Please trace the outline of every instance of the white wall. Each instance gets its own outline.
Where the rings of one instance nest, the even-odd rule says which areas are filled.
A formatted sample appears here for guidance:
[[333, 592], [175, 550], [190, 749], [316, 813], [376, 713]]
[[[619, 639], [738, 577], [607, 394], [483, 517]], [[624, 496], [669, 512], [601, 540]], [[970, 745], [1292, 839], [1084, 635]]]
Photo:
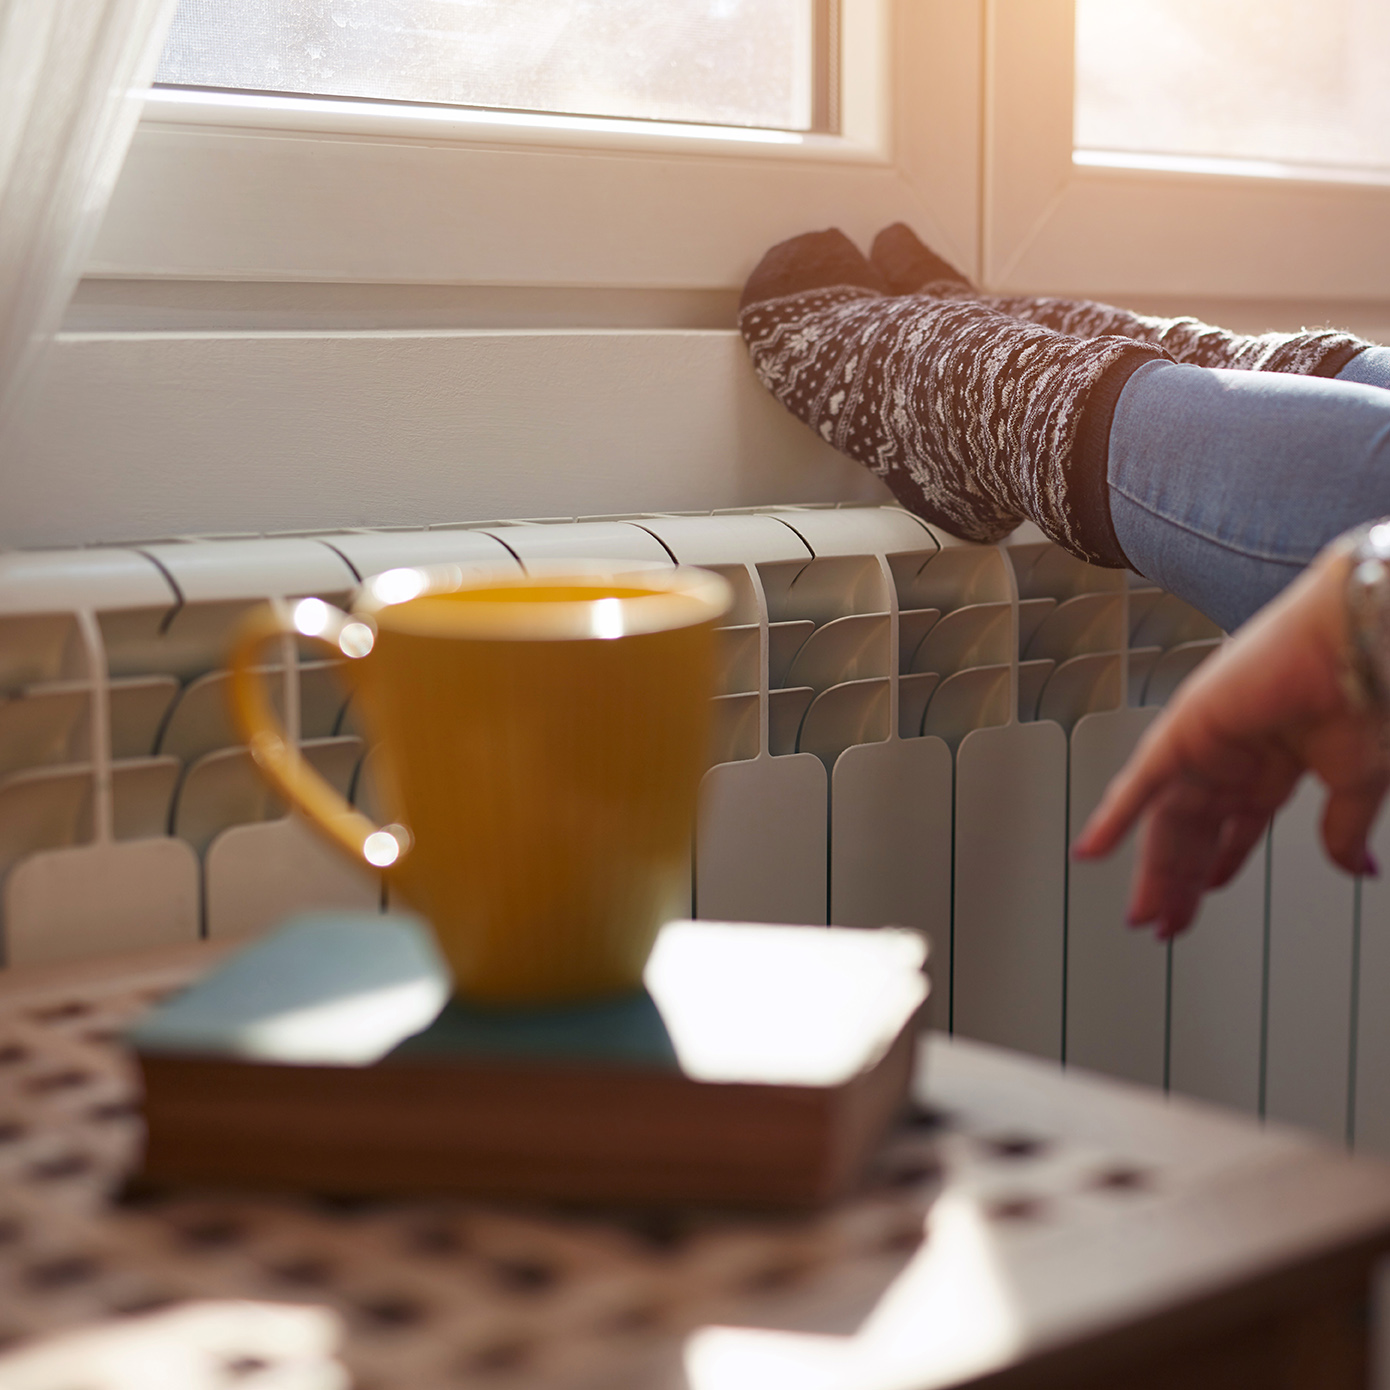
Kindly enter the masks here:
[[789, 416], [757, 383], [737, 333], [713, 330], [453, 331], [449, 332], [69, 334], [58, 341], [31, 419], [8, 463], [0, 545], [35, 546], [172, 535], [716, 508], [784, 502], [883, 498], [887, 490]]

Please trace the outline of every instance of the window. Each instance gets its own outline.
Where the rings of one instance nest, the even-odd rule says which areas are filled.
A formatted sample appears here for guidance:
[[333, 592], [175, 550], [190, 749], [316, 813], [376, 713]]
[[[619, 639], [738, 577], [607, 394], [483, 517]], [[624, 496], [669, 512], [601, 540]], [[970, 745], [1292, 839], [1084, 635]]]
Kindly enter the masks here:
[[[772, 70], [760, 100], [792, 101], [807, 129], [515, 110], [231, 90], [231, 82], [273, 79], [219, 70], [213, 56], [195, 73], [185, 52], [196, 40], [176, 33], [165, 60], [222, 87], [212, 91], [164, 86], [153, 93], [97, 247], [93, 277], [171, 285], [170, 294], [191, 294], [191, 285], [471, 286], [497, 304], [504, 291], [565, 295], [620, 292], [724, 297], [721, 322], [732, 324], [732, 301], [762, 247], [808, 227], [838, 224], [863, 240], [897, 217], [912, 220], [963, 266], [973, 267], [978, 247], [979, 10], [970, 0], [678, 0], [659, 6], [634, 0], [593, 0], [582, 8], [694, 14], [783, 17], [784, 54], [799, 49], [802, 75], [818, 102]], [[581, 0], [482, 0], [466, 6], [434, 0], [436, 10], [528, 17], [579, 10]], [[554, 104], [614, 111], [616, 87], [580, 100], [551, 89]], [[347, 17], [367, 11], [367, 0], [315, 0], [304, 9]], [[287, 0], [260, 0], [255, 6], [216, 5], [219, 11], [264, 17]], [[675, 308], [672, 327], [710, 321]], [[187, 0], [194, 18], [213, 0]], [[394, 14], [428, 0], [395, 0]], [[537, 104], [542, 97], [517, 91], [511, 99]], [[514, 323], [503, 305], [492, 322]]]
[[1390, 109], [1390, 14], [1381, 0], [1077, 0], [989, 0], [985, 58], [989, 149], [985, 179], [982, 260], [987, 281], [999, 288], [1077, 293], [1180, 310], [1202, 299], [1284, 301], [1302, 322], [1348, 318], [1348, 304], [1390, 300], [1390, 262], [1383, 250], [1390, 221], [1390, 144], [1384, 112]]
[[830, 128], [833, 42], [839, 21], [830, 4], [807, 0], [508, 0], [275, 0], [254, 6], [234, 7], [211, 0], [182, 0], [156, 80], [169, 85], [455, 105], [798, 130]]
[[[95, 275], [183, 283], [437, 285], [732, 295], [761, 247], [804, 227], [838, 224], [862, 239], [896, 216], [913, 222], [951, 259], [993, 287], [1119, 296], [1244, 296], [1308, 301], [1390, 299], [1384, 229], [1390, 224], [1389, 121], [1374, 114], [1390, 101], [1390, 9], [1380, 0], [914, 0], [456, 0], [184, 0], [163, 75], [222, 89], [160, 88], [154, 95], [98, 246]], [[370, 100], [338, 71], [334, 34], [358, 65], [394, 15], [402, 45], [423, 26], [456, 36], [498, 14], [534, 47], [541, 18], [627, 11], [683, 17], [721, 53], [730, 20], [750, 25], [786, 63], [769, 65], [740, 112], [685, 96], [637, 97], [658, 65], [631, 64], [630, 86], [594, 84], [602, 64], [552, 56], [540, 87], [441, 92], [461, 99], [524, 103], [512, 109]], [[323, 55], [293, 82], [270, 20], [293, 4], [313, 18]], [[207, 26], [210, 13], [238, 15], [244, 37], [219, 47]], [[267, 83], [357, 90], [356, 96], [267, 96]], [[589, 56], [601, 39], [568, 23], [553, 31]], [[1291, 56], [1303, 66], [1271, 96], [1271, 78]], [[556, 77], [566, 63], [591, 83], [583, 92]], [[539, 111], [546, 104], [608, 115]]]
[[1206, 0], [1079, 0], [1077, 9], [1075, 143], [1079, 150], [1169, 157], [1174, 167], [1186, 159], [1240, 161], [1251, 174], [1273, 176], [1299, 168], [1330, 178], [1390, 177], [1390, 7], [1381, 0], [1228, 0], [1217, 6]]

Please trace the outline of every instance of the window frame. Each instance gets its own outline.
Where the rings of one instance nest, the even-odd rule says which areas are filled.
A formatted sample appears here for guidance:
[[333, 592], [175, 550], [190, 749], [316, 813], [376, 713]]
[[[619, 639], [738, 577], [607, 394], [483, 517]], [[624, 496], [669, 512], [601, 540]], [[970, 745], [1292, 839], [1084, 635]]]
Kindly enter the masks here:
[[1373, 180], [1257, 176], [1212, 168], [1154, 168], [1155, 161], [1073, 155], [1074, 0], [841, 0], [840, 134], [767, 133], [638, 121], [424, 108], [386, 111], [384, 104], [157, 91], [147, 106], [88, 271], [93, 278], [684, 291], [737, 290], [763, 246], [812, 226], [839, 225], [863, 243], [893, 219], [909, 220], [935, 248], [991, 290], [1071, 293], [1106, 298], [1371, 303], [1390, 300], [1390, 259], [1382, 254], [1390, 187]]
[[812, 226], [835, 224], [865, 241], [885, 222], [904, 217], [970, 270], [977, 265], [979, 200], [979, 47], [983, 0], [841, 0], [840, 134], [775, 135], [647, 122], [423, 108], [387, 110], [380, 104], [157, 92], [148, 104], [99, 237], [88, 275], [115, 278], [686, 289], [735, 289], [766, 245]]

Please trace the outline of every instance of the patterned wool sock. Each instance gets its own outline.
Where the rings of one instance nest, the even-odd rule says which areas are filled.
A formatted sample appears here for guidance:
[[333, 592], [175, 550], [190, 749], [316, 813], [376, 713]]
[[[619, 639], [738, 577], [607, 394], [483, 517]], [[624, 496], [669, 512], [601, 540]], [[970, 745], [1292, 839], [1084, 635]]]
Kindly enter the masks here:
[[1128, 564], [1111, 525], [1106, 474], [1109, 428], [1116, 400], [1129, 376], [1144, 362], [1167, 357], [1160, 348], [1116, 336], [1084, 340], [1019, 320], [970, 298], [892, 297], [882, 293], [883, 278], [838, 229], [797, 237], [770, 250], [748, 281], [741, 304], [740, 326], [760, 379], [785, 406], [833, 445], [882, 477], [904, 506], [961, 538], [984, 542], [1000, 541], [1026, 517], [1081, 559], [1113, 567]]
[[870, 258], [895, 295], [925, 293], [937, 296], [970, 296], [1020, 320], [1041, 324], [1062, 333], [1085, 338], [1118, 335], [1161, 347], [1177, 361], [1207, 367], [1333, 377], [1371, 344], [1351, 334], [1334, 330], [1315, 330], [1293, 333], [1238, 334], [1188, 317], [1170, 318], [1142, 315], [1102, 303], [1058, 297], [978, 295], [967, 279], [925, 246], [906, 225], [898, 222], [878, 233]]

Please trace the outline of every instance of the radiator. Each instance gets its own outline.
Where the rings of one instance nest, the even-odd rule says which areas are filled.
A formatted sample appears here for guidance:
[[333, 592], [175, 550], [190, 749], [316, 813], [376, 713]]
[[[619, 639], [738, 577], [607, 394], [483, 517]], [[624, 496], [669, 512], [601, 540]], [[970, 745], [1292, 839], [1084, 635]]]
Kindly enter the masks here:
[[[1193, 608], [1129, 575], [1084, 566], [1027, 526], [997, 547], [962, 544], [892, 506], [843, 506], [201, 539], [0, 555], [0, 864], [5, 964], [28, 964], [199, 939], [249, 935], [304, 907], [389, 907], [381, 883], [320, 844], [263, 786], [227, 721], [222, 660], [230, 629], [250, 602], [312, 594], [343, 604], [362, 577], [394, 566], [442, 562], [493, 568], [583, 556], [639, 566], [697, 563], [725, 575], [737, 599], [721, 639], [714, 745], [692, 854], [691, 911], [700, 917], [921, 928], [933, 938], [936, 1022], [963, 1034], [1311, 1127], [1335, 1139], [1390, 1153], [1390, 898], [1382, 883], [1347, 879], [1327, 863], [1315, 842], [1320, 796], [1306, 783], [1239, 878], [1209, 900], [1195, 929], [1170, 947], [1123, 927], [1129, 852], [1104, 865], [1069, 865], [1066, 846], [1141, 733], [1182, 678], [1217, 647], [1221, 634]], [[372, 814], [372, 760], [332, 666], [286, 643], [269, 668], [289, 728], [319, 771]]]

